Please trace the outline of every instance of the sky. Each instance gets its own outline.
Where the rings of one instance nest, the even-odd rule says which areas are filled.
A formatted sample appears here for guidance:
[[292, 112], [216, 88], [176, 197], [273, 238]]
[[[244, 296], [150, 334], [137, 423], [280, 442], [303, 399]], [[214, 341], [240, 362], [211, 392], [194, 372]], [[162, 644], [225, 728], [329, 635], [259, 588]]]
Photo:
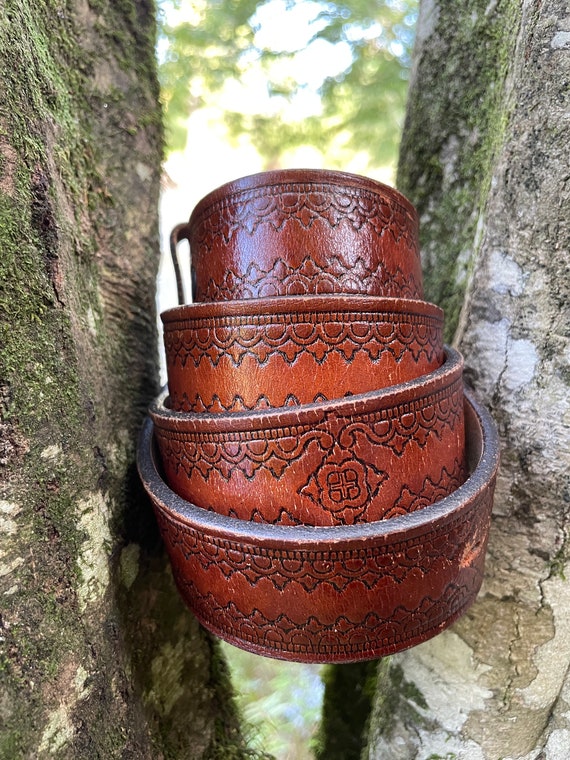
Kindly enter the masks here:
[[[351, 58], [350, 46], [345, 43], [333, 44], [319, 39], [306, 47], [315, 31], [314, 24], [319, 4], [308, 0], [291, 4], [284, 0], [270, 0], [257, 12], [256, 19], [259, 26], [256, 37], [257, 45], [279, 51], [298, 51], [293, 63], [276, 61], [274, 73], [283, 76], [293, 74], [306, 85], [294, 102], [280, 103], [279, 98], [268, 98], [266, 74], [259, 68], [251, 67], [241, 81], [232, 80], [214, 96], [208, 106], [195, 111], [188, 119], [188, 142], [184, 151], [170, 154], [166, 160], [160, 210], [161, 226], [161, 260], [157, 286], [158, 312], [177, 305], [175, 280], [168, 243], [170, 232], [175, 225], [187, 221], [193, 208], [204, 195], [223, 183], [264, 170], [264, 163], [246, 134], [231, 140], [223, 121], [223, 110], [259, 112], [261, 103], [270, 114], [275, 109], [287, 107], [289, 113], [296, 119], [320, 112], [320, 99], [316, 90], [326, 75], [333, 76], [346, 68]], [[327, 157], [314, 147], [304, 146], [285, 153], [282, 158], [282, 167], [327, 168]], [[389, 184], [393, 181], [393, 167], [370, 170], [368, 153], [353, 154], [343, 167], [348, 172], [366, 174]], [[161, 8], [170, 24], [192, 19], [198, 0], [183, 0], [176, 9], [171, 2], [161, 2]], [[185, 273], [190, 270], [185, 248], [186, 242], [180, 245], [181, 266]], [[163, 380], [165, 377], [164, 360], [161, 356]], [[159, 45], [157, 56], [163, 55]], [[377, 30], [371, 29], [369, 34], [375, 34]], [[287, 71], [279, 72], [284, 65]]]

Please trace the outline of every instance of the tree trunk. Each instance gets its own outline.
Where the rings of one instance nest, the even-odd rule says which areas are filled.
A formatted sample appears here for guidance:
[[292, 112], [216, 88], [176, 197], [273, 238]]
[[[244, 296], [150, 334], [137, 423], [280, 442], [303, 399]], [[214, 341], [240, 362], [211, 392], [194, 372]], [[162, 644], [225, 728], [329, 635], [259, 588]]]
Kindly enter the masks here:
[[149, 400], [157, 390], [155, 281], [158, 259], [157, 211], [162, 134], [155, 67], [155, 8], [151, 0], [112, 2], [108, 0], [6, 0], [0, 7], [0, 477], [0, 557], [1, 633], [0, 758], [232, 758], [243, 756], [227, 675], [215, 642], [204, 633], [178, 600], [148, 501], [141, 494], [134, 465], [136, 437]]
[[428, 296], [446, 308], [450, 332], [466, 357], [466, 377], [497, 420], [502, 440], [502, 456], [484, 584], [477, 603], [450, 631], [391, 660], [390, 667], [380, 669], [366, 757], [376, 760], [387, 758], [432, 758], [564, 760], [570, 753], [570, 587], [568, 583], [568, 514], [570, 502], [570, 344], [569, 167], [568, 100], [570, 76], [570, 20], [567, 3], [561, 0], [491, 1], [425, 0], [421, 5], [414, 69], [399, 170], [399, 186], [420, 209]]

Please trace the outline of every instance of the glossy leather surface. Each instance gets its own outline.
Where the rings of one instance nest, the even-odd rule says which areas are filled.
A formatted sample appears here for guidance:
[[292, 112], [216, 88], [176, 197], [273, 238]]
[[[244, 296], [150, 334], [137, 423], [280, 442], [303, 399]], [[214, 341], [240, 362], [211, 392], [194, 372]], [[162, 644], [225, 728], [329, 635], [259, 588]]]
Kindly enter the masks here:
[[202, 624], [217, 635], [238, 646], [263, 655], [304, 662], [346, 662], [383, 657], [424, 641], [447, 627], [469, 607], [481, 586], [499, 452], [496, 429], [488, 413], [467, 393], [465, 406], [466, 432], [470, 477], [453, 493], [420, 510], [388, 520], [356, 525], [318, 528], [274, 526], [238, 520], [201, 509], [176, 495], [166, 484], [160, 471], [160, 460], [153, 444], [153, 423], [147, 418], [138, 448], [138, 465], [141, 479], [153, 503], [181, 595]]
[[194, 303], [162, 314], [169, 386], [151, 405], [138, 448], [138, 470], [154, 507], [181, 595], [203, 626], [231, 643], [262, 655], [307, 662], [346, 662], [383, 657], [435, 636], [466, 611], [481, 586], [499, 454], [495, 424], [463, 386], [463, 359], [456, 350], [442, 347], [442, 312], [423, 299], [417, 215], [410, 203], [394, 189], [357, 175], [319, 170], [285, 170], [248, 176], [218, 188], [199, 202], [188, 221], [172, 230], [171, 244], [180, 304], [185, 302], [176, 246], [184, 238], [190, 242]]
[[372, 391], [417, 378], [438, 368], [443, 362], [443, 312], [436, 306], [420, 301], [359, 296], [308, 296], [194, 304], [171, 309], [161, 315], [162, 319], [171, 409], [183, 411], [219, 413], [304, 404]]
[[176, 493], [202, 507], [242, 519], [287, 524], [332, 525], [385, 519], [424, 507], [435, 491], [441, 495], [452, 492], [463, 481], [465, 448], [462, 375], [463, 361], [459, 353], [448, 347], [444, 366], [413, 381], [386, 389], [316, 404], [235, 414], [181, 413], [168, 409], [164, 394], [150, 408], [167, 482]]
[[423, 283], [419, 250], [417, 213], [408, 200], [395, 189], [366, 177], [335, 171], [290, 169], [262, 173], [242, 178], [218, 188], [203, 198], [194, 209], [187, 224], [176, 227], [176, 240], [189, 239], [194, 287], [193, 300], [197, 302], [325, 293], [352, 293], [422, 299]]

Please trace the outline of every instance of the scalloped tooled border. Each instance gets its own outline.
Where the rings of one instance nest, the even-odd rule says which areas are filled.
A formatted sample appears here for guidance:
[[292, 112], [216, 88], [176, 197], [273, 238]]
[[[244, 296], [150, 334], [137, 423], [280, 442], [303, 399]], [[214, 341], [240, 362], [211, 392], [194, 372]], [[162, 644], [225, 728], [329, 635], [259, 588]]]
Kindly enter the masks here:
[[309, 594], [318, 584], [327, 583], [339, 593], [355, 582], [361, 583], [370, 591], [390, 577], [395, 584], [403, 583], [410, 572], [428, 575], [440, 562], [450, 563], [471, 564], [485, 546], [492, 504], [492, 492], [489, 490], [475, 500], [469, 509], [420, 535], [380, 545], [356, 549], [320, 550], [266, 548], [207, 535], [180, 521], [163, 509], [156, 509], [161, 532], [174, 565], [179, 551], [191, 571], [193, 560], [199, 564], [200, 572], [219, 572], [229, 580], [235, 574], [241, 575], [253, 587], [263, 579], [269, 580], [276, 589], [282, 590], [291, 583], [298, 584]]
[[390, 297], [423, 298], [423, 284], [411, 272], [406, 275], [399, 266], [388, 270], [384, 263], [379, 263], [376, 267], [371, 269], [360, 259], [349, 266], [337, 256], [331, 255], [323, 265], [318, 264], [308, 255], [297, 268], [287, 264], [281, 259], [277, 259], [269, 270], [264, 270], [256, 263], [252, 263], [243, 275], [227, 268], [222, 281], [216, 282], [213, 278], [209, 279], [204, 294], [198, 292], [198, 300], [211, 301], [218, 301], [292, 295], [350, 293], [380, 295]]
[[355, 622], [342, 614], [330, 624], [324, 624], [313, 615], [302, 627], [294, 622], [284, 613], [272, 621], [255, 608], [250, 615], [243, 613], [233, 601], [222, 607], [211, 593], [201, 594], [191, 581], [176, 578], [178, 585], [194, 613], [203, 624], [218, 635], [231, 641], [239, 641], [243, 645], [248, 643], [263, 650], [301, 656], [350, 656], [378, 650], [389, 651], [404, 647], [409, 642], [440, 630], [448, 620], [454, 619], [473, 601], [481, 584], [482, 574], [480, 569], [474, 568], [475, 572], [470, 573], [464, 584], [449, 582], [440, 597], [436, 598], [426, 595], [415, 609], [408, 609], [403, 604], [396, 607], [388, 617], [382, 617], [372, 610], [363, 620]]
[[390, 408], [340, 419], [325, 419], [317, 425], [299, 425], [272, 429], [269, 436], [267, 431], [219, 432], [183, 432], [161, 429], [160, 420], [155, 421], [155, 429], [162, 457], [173, 471], [183, 470], [189, 479], [195, 470], [207, 481], [211, 471], [215, 471], [226, 480], [230, 479], [232, 471], [239, 468], [249, 480], [259, 468], [269, 470], [276, 479], [280, 478], [289, 464], [301, 457], [311, 442], [315, 441], [322, 452], [330, 451], [335, 444], [349, 450], [356, 436], [364, 436], [369, 443], [388, 447], [399, 456], [412, 441], [421, 447], [425, 446], [430, 434], [440, 437], [445, 428], [453, 429], [463, 418], [462, 378], [458, 377], [447, 387], [427, 396], [429, 403], [424, 398], [402, 403]]
[[341, 187], [328, 183], [292, 182], [242, 190], [209, 205], [192, 220], [193, 238], [197, 245], [209, 249], [208, 240], [220, 237], [226, 245], [237, 230], [243, 230], [252, 235], [260, 224], [268, 223], [276, 230], [281, 230], [286, 221], [293, 220], [305, 228], [310, 228], [316, 219], [324, 220], [332, 229], [344, 220], [348, 221], [356, 231], [368, 224], [379, 237], [389, 230], [396, 241], [406, 237], [411, 248], [417, 248], [416, 228], [417, 222], [410, 212], [393, 197], [387, 199], [378, 193], [364, 188]]
[[228, 357], [235, 366], [239, 366], [244, 356], [251, 355], [261, 367], [274, 355], [279, 355], [291, 366], [301, 353], [309, 353], [319, 365], [325, 362], [330, 352], [341, 354], [349, 362], [357, 351], [364, 351], [373, 363], [381, 359], [383, 353], [389, 352], [398, 362], [406, 350], [417, 364], [423, 354], [429, 362], [438, 358], [442, 351], [442, 338], [443, 320], [435, 317], [405, 313], [383, 312], [334, 312], [326, 313], [314, 311], [306, 314], [284, 314], [190, 319], [169, 323], [164, 329], [164, 341], [168, 366], [192, 364], [197, 368], [202, 360], [207, 360], [215, 367], [223, 357]]

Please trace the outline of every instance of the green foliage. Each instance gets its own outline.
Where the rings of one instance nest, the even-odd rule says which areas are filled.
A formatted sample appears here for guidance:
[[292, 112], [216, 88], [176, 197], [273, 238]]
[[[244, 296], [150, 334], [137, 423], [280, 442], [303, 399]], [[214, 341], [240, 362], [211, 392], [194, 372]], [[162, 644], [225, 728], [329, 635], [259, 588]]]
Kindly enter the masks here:
[[209, 637], [209, 643], [212, 655], [211, 659], [212, 680], [216, 695], [216, 703], [221, 707], [216, 720], [215, 740], [214, 746], [210, 748], [207, 754], [207, 760], [275, 760], [271, 755], [251, 747], [247, 737], [248, 727], [238, 704], [238, 698], [226, 657], [229, 648], [219, 640]]
[[272, 758], [294, 757], [298, 760], [311, 757], [309, 748], [312, 736], [318, 725], [322, 699], [322, 685], [320, 679], [321, 666], [281, 661], [255, 655], [222, 643], [222, 650], [228, 661], [232, 675], [232, 680], [238, 706], [243, 718], [241, 730], [246, 733], [251, 753], [256, 752], [255, 757]]
[[[264, 76], [267, 91], [266, 106], [256, 111], [226, 109], [225, 118], [233, 136], [246, 132], [269, 166], [275, 165], [283, 151], [302, 145], [311, 145], [330, 151], [331, 163], [342, 162], [345, 151], [368, 153], [371, 164], [382, 166], [394, 160], [401, 130], [418, 0], [385, 0], [379, 3], [368, 0], [351, 0], [341, 3], [312, 0], [296, 3], [286, 0], [236, 0], [232, 2], [192, 3], [192, 17], [182, 23], [168, 25], [165, 20], [172, 3], [163, 0], [161, 7], [163, 11], [159, 48], [161, 81], [166, 119], [167, 141], [171, 149], [182, 149], [186, 138], [186, 121], [190, 111], [208, 103], [212, 95], [230, 82], [241, 82], [254, 69]], [[318, 57], [332, 52], [338, 61], [338, 71], [318, 77]], [[311, 94], [319, 105], [309, 112], [299, 108], [300, 99]], [[289, 16], [303, 28], [295, 40], [287, 33]], [[284, 32], [282, 37], [264, 34], [265, 29], [279, 24], [282, 19]], [[313, 59], [303, 54], [306, 49], [314, 51]]]
[[240, 76], [241, 59], [245, 51], [253, 47], [254, 30], [250, 22], [258, 4], [257, 0], [236, 0], [192, 3], [190, 19], [173, 26], [167, 22], [166, 9], [180, 6], [180, 3], [163, 0], [159, 4], [159, 33], [166, 48], [159, 69], [166, 123], [167, 143], [171, 149], [182, 149], [186, 140], [186, 120], [190, 112], [204, 103], [208, 93], [219, 90], [229, 78]]

